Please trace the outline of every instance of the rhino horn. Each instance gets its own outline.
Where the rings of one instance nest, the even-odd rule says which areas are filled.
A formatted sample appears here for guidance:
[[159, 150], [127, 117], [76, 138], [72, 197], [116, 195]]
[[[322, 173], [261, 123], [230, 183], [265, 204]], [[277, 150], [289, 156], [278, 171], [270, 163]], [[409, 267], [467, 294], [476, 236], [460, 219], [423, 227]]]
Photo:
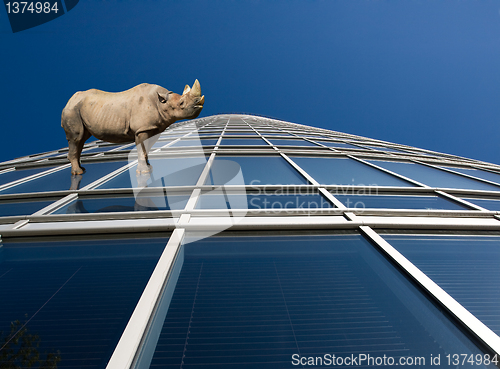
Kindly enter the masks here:
[[182, 95], [184, 95], [190, 92], [191, 89], [189, 85], [186, 85], [185, 87]]
[[202, 96], [199, 101], [198, 104], [199, 105], [203, 105], [204, 103], [204, 96]]
[[191, 87], [191, 92], [190, 92], [192, 96], [197, 97], [201, 96], [201, 87], [199, 81], [196, 79], [194, 83], [192, 89]]

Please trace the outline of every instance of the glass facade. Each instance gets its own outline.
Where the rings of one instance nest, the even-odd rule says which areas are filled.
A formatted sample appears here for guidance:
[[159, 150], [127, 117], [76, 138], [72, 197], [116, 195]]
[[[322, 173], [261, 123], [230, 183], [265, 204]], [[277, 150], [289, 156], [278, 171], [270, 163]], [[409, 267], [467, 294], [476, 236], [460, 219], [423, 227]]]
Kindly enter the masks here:
[[498, 255], [500, 234], [499, 165], [409, 147], [338, 132], [256, 116], [227, 114], [175, 123], [162, 133], [150, 151], [151, 172], [138, 175], [135, 144], [109, 145], [101, 141], [89, 145], [82, 158], [85, 174], [72, 177], [64, 149], [0, 164], [0, 343], [0, 359], [20, 352], [23, 336], [45, 358], [49, 353], [59, 368], [289, 368], [314, 366], [344, 366], [385, 367], [404, 364], [424, 368], [439, 366], [467, 368], [493, 367], [500, 362], [500, 333]]
[[[78, 241], [61, 241], [9, 243], [5, 241], [0, 251], [0, 301], [0, 331], [8, 332], [13, 321], [27, 330], [23, 337], [27, 338], [29, 334], [39, 336], [39, 346], [35, 341], [27, 343], [42, 356], [47, 352], [60, 356], [59, 368], [72, 368], [77, 367], [100, 368], [105, 367], [132, 313], [168, 239], [151, 239], [98, 240]], [[16, 347], [16, 343], [12, 341], [11, 346]]]

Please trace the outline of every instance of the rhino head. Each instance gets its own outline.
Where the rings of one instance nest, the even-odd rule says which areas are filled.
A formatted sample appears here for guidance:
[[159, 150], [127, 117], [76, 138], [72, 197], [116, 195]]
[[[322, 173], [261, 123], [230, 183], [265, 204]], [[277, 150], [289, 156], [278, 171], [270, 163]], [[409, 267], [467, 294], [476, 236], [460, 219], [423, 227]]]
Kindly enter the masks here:
[[195, 80], [192, 88], [186, 85], [182, 95], [171, 92], [164, 96], [162, 94], [158, 93], [160, 101], [170, 116], [176, 120], [187, 119], [192, 119], [198, 117], [203, 107], [204, 101], [204, 96], [201, 95], [201, 89], [199, 81]]

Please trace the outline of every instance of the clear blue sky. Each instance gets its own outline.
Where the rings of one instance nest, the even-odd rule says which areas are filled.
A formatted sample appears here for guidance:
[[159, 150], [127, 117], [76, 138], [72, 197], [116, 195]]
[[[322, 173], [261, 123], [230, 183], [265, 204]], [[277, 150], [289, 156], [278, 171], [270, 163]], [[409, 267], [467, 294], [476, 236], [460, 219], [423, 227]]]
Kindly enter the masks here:
[[66, 147], [67, 142], [60, 124], [60, 112], [75, 91], [95, 88], [110, 91], [122, 91], [143, 82], [156, 83], [180, 94], [185, 85], [199, 78], [206, 101], [202, 116], [231, 112], [245, 112], [464, 156], [500, 164], [498, 149], [500, 131], [500, 1], [297, 1], [293, 0], [241, 1], [192, 0], [188, 1], [108, 1], [82, 0], [75, 8], [63, 16], [37, 27], [13, 34], [8, 24], [5, 8], [0, 9], [0, 39], [2, 64], [0, 70], [2, 145], [0, 149], [0, 160]]

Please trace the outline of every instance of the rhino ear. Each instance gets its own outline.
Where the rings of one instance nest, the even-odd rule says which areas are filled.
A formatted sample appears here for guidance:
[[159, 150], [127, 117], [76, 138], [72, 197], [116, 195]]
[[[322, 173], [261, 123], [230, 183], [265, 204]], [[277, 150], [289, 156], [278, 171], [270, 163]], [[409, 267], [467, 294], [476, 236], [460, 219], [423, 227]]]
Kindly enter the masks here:
[[162, 103], [166, 103], [168, 99], [168, 93], [157, 92], [159, 101]]

